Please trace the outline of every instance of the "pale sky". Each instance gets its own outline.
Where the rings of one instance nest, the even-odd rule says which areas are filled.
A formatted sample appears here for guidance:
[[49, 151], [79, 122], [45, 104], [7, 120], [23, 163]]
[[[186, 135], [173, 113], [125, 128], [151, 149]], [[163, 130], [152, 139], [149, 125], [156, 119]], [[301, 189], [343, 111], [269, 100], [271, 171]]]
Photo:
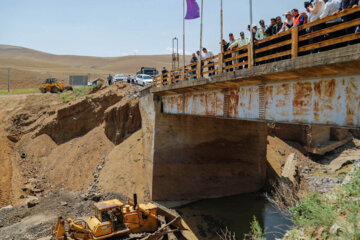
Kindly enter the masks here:
[[[179, 48], [182, 49], [182, 38], [183, 0], [178, 0], [0, 0], [0, 44], [5, 44], [25, 47], [56, 54], [84, 55], [109, 57], [114, 56], [159, 54], [171, 54], [172, 37], [179, 37]], [[223, 0], [224, 12], [224, 38], [228, 39], [228, 33], [233, 32], [237, 38], [241, 30], [246, 32], [249, 21], [249, 0]], [[220, 0], [204, 0], [204, 24], [203, 45], [215, 53], [219, 52], [220, 32]], [[281, 15], [295, 7], [304, 12], [303, 1], [297, 0], [253, 0], [253, 18], [255, 23], [264, 18], [267, 25], [272, 17]], [[186, 53], [193, 53], [199, 48], [200, 28], [200, 19], [186, 21]], [[199, 6], [202, 0], [197, 0]]]

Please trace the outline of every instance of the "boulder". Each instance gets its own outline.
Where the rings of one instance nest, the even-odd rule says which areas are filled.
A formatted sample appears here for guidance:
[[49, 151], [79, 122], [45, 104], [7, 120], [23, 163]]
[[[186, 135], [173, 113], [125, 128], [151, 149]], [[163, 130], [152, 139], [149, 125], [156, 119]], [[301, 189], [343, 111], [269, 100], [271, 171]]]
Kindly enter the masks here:
[[38, 203], [39, 205], [39, 200], [38, 198], [33, 196], [29, 196], [26, 201], [26, 204], [28, 208], [31, 208], [37, 205]]
[[282, 170], [282, 177], [289, 179], [294, 185], [294, 187], [297, 183], [296, 177], [297, 173], [297, 157], [295, 153], [291, 153], [286, 160], [285, 164]]
[[334, 223], [336, 224], [332, 225], [329, 231], [332, 235], [333, 234], [337, 235], [341, 232], [341, 228], [338, 224]]
[[2, 207], [0, 210], [0, 211], [5, 210], [5, 211], [13, 209], [13, 206], [9, 205], [8, 206]]

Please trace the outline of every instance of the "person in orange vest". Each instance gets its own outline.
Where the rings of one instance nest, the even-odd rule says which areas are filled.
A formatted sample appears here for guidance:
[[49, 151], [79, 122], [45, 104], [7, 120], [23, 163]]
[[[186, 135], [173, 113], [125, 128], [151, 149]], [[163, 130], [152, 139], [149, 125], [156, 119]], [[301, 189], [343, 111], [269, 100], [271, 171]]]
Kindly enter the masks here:
[[298, 9], [294, 9], [291, 11], [294, 19], [293, 20], [293, 26], [300, 26], [306, 23], [306, 22], [305, 18], [303, 14], [299, 14], [299, 13]]

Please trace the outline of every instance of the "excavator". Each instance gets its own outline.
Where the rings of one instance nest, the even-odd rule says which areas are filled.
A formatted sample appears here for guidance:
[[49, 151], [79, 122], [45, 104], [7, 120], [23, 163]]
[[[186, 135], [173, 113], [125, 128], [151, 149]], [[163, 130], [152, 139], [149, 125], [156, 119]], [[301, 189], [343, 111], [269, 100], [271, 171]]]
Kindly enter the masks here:
[[66, 228], [64, 219], [59, 217], [55, 226], [52, 227], [52, 238], [55, 240], [65, 240], [72, 239], [76, 240], [80, 239], [85, 240], [120, 239], [158, 240], [156, 239], [180, 239], [197, 240], [197, 238], [186, 224], [181, 217], [171, 210], [159, 206], [152, 203], [142, 204], [138, 204], [136, 194], [134, 194], [134, 201], [128, 200], [125, 205], [117, 199], [110, 200], [94, 203], [95, 215], [86, 220], [79, 220], [67, 219], [68, 226]]

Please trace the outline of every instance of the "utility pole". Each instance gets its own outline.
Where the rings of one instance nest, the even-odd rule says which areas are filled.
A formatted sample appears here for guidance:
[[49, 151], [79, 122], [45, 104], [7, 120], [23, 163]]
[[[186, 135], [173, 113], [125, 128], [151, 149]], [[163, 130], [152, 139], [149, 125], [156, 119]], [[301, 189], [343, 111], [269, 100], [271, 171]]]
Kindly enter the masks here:
[[8, 92], [10, 92], [10, 68], [8, 68]]

